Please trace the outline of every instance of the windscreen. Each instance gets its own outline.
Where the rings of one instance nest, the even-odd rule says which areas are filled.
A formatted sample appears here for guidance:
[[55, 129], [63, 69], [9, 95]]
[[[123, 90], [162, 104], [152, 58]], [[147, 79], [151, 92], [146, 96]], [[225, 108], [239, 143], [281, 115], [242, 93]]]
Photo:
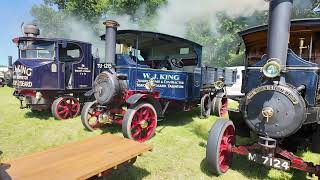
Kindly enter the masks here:
[[25, 59], [48, 59], [53, 60], [55, 56], [55, 49], [54, 42], [44, 41], [21, 41], [19, 42], [20, 58]]

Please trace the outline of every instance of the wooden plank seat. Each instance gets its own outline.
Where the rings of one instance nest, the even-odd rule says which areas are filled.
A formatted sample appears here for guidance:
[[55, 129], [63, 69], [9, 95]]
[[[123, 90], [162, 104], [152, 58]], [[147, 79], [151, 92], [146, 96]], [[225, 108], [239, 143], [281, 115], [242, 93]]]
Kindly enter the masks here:
[[0, 167], [0, 179], [3, 180], [42, 180], [46, 179], [50, 180], [69, 179], [87, 179], [111, 169], [115, 169], [119, 165], [128, 162], [138, 156], [147, 151], [151, 151], [153, 146], [144, 144], [110, 134], [104, 134], [86, 140], [64, 145], [41, 152], [2, 163]]

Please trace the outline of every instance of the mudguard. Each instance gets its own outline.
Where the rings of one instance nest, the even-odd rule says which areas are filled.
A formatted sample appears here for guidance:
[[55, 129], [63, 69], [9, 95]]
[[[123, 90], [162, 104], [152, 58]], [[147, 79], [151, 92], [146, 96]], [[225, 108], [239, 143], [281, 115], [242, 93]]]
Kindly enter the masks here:
[[131, 96], [125, 101], [129, 104], [135, 104], [142, 101], [147, 102], [153, 105], [157, 112], [158, 117], [163, 117], [162, 111], [162, 107], [159, 101], [150, 95], [148, 94], [135, 94]]

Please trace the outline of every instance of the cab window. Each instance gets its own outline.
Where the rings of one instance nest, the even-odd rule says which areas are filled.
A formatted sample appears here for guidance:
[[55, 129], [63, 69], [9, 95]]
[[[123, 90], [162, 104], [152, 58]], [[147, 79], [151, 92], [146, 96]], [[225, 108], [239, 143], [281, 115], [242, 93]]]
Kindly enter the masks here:
[[53, 60], [55, 56], [55, 48], [54, 42], [46, 41], [20, 41], [18, 45], [20, 53], [20, 58], [25, 59], [35, 59], [39, 60], [43, 59], [48, 60]]
[[72, 62], [81, 60], [81, 59], [83, 55], [83, 51], [82, 53], [81, 47], [76, 44], [72, 43], [68, 43], [66, 47], [64, 47], [61, 45], [59, 45], [59, 55], [60, 61], [65, 62]]

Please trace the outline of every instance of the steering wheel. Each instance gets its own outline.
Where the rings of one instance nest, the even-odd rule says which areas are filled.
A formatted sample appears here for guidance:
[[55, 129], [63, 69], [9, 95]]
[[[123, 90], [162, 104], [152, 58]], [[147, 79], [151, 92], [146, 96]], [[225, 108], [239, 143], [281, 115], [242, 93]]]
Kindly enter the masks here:
[[172, 65], [178, 68], [183, 68], [184, 67], [184, 63], [183, 63], [182, 59], [171, 58], [173, 59], [170, 60]]

